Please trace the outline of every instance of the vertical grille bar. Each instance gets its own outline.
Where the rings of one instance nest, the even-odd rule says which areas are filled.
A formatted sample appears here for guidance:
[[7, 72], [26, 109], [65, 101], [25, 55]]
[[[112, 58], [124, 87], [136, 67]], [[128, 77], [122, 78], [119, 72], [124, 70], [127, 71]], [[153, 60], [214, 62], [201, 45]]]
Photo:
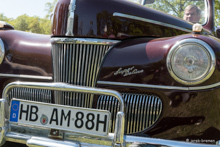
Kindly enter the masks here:
[[[63, 82], [75, 85], [79, 85], [83, 86], [94, 87], [97, 76], [99, 69], [99, 67], [106, 52], [106, 51], [112, 46], [106, 43], [99, 43], [79, 42], [72, 40], [68, 42], [58, 42], [52, 43], [53, 67], [54, 65], [54, 78], [55, 82]], [[67, 105], [77, 106], [82, 107], [90, 107], [92, 103], [93, 95], [91, 94], [72, 93], [68, 92], [55, 92], [55, 99], [56, 103]]]
[[[159, 97], [152, 95], [145, 94], [127, 93], [122, 93], [123, 96], [125, 101], [126, 106], [126, 116], [127, 116], [126, 120], [127, 128], [126, 133], [128, 134], [140, 132], [148, 128], [154, 124], [158, 119], [162, 111], [162, 102]], [[114, 97], [106, 96], [102, 96], [104, 95], [100, 96], [98, 100], [97, 109], [101, 109], [108, 110], [111, 112], [111, 116], [112, 120], [111, 124], [111, 128], [110, 132], [114, 132], [115, 116], [118, 111], [119, 104], [115, 98]]]
[[9, 100], [11, 100], [13, 98], [21, 99], [26, 100], [36, 101], [48, 103], [52, 103], [51, 96], [51, 91], [49, 90], [37, 89], [21, 88], [13, 88], [9, 94]]

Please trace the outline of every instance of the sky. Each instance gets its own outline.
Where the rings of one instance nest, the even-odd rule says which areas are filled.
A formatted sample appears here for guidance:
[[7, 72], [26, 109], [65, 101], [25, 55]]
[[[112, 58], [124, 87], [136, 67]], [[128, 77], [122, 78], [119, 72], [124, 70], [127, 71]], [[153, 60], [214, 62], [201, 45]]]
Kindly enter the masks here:
[[29, 16], [38, 16], [42, 18], [44, 18], [46, 16], [47, 12], [45, 10], [45, 4], [48, 2], [52, 3], [55, 0], [3, 0], [5, 1], [1, 3], [0, 8], [0, 13], [2, 13], [8, 18], [14, 18], [14, 19], [21, 15], [26, 14]]

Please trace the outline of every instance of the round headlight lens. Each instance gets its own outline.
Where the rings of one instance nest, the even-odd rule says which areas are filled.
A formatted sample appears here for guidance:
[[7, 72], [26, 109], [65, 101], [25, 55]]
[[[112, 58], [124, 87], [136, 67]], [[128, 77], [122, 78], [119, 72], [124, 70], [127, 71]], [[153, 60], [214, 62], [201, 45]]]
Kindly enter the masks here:
[[187, 85], [193, 85], [202, 83], [210, 77], [214, 71], [216, 62], [214, 53], [210, 46], [206, 43], [203, 41], [196, 39], [186, 39], [184, 40], [179, 42], [172, 47], [167, 57], [167, 66], [170, 73], [173, 78], [180, 83]]

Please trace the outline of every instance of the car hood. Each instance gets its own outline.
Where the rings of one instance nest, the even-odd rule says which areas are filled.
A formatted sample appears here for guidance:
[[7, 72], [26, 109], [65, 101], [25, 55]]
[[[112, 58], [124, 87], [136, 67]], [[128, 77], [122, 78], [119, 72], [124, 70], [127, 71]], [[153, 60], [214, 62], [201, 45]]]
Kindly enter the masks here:
[[[73, 35], [77, 37], [92, 37], [101, 38], [120, 39], [132, 37], [137, 36], [145, 36], [168, 37], [183, 34], [191, 32], [192, 28], [192, 24], [180, 19], [156, 10], [139, 5], [125, 0], [76, 0], [76, 6], [74, 16], [74, 24], [72, 27], [73, 31]], [[54, 13], [52, 30], [53, 36], [65, 36], [67, 28], [68, 16], [68, 9], [70, 1], [68, 0], [60, 0], [57, 4]]]

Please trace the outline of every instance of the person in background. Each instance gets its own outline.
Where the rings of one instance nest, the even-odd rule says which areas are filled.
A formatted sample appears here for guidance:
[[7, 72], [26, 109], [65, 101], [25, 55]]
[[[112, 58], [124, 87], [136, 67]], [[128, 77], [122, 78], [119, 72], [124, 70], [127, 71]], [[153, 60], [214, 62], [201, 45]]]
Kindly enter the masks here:
[[201, 10], [198, 6], [194, 5], [189, 5], [185, 8], [184, 12], [184, 16], [183, 19], [190, 22], [194, 23], [198, 23], [200, 21], [201, 15]]

